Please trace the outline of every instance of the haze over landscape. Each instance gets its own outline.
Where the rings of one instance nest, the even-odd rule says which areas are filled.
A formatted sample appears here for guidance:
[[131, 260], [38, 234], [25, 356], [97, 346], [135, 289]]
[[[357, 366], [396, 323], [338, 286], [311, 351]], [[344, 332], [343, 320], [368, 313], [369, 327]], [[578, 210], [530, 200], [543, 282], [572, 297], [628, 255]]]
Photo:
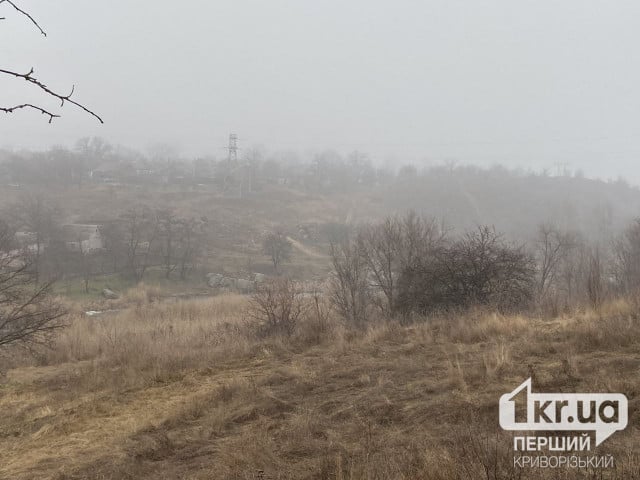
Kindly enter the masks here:
[[[632, 1], [609, 2], [590, 0], [519, 2], [386, 1], [370, 0], [307, 2], [234, 0], [178, 2], [92, 2], [35, 0], [28, 3], [48, 32], [46, 39], [11, 12], [1, 31], [3, 62], [21, 71], [31, 67], [52, 86], [64, 91], [75, 83], [78, 98], [100, 111], [107, 123], [103, 126], [87, 121], [82, 114], [67, 108], [65, 121], [52, 127], [28, 114], [0, 120], [0, 147], [43, 149], [55, 144], [72, 145], [79, 137], [99, 135], [114, 143], [144, 150], [156, 142], [176, 144], [184, 156], [221, 155], [229, 132], [237, 132], [246, 146], [263, 145], [272, 150], [317, 151], [332, 148], [344, 153], [355, 150], [366, 151], [378, 163], [424, 162], [436, 164], [447, 158], [488, 166], [495, 163], [540, 169], [562, 162], [591, 176], [615, 179], [619, 174], [638, 184], [640, 175], [635, 165], [640, 149], [640, 131], [638, 125], [640, 58], [634, 46], [639, 43], [640, 4]], [[19, 94], [20, 98], [33, 98], [34, 91], [3, 78], [0, 99]]]
[[225, 0], [159, 1], [0, 0], [0, 480], [640, 480], [640, 88], [640, 4], [631, 1], [377, 0]]

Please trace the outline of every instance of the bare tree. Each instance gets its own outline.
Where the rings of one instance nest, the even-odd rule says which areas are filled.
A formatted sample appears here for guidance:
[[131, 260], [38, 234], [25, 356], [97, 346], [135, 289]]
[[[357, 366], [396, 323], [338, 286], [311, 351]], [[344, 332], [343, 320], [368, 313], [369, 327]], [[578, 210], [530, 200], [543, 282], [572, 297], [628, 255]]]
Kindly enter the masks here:
[[113, 147], [103, 139], [99, 137], [83, 137], [77, 141], [75, 146], [76, 160], [76, 168], [78, 172], [76, 180], [79, 187], [81, 187], [85, 177], [90, 177], [92, 171], [111, 155]]
[[123, 221], [117, 219], [113, 219], [104, 223], [101, 229], [101, 235], [105, 252], [102, 268], [103, 273], [115, 273], [119, 271], [121, 267], [122, 261], [127, 255], [127, 249], [125, 245], [125, 235]]
[[94, 267], [93, 256], [91, 252], [86, 249], [83, 243], [82, 235], [79, 235], [77, 240], [78, 248], [78, 253], [80, 261], [80, 271], [82, 276], [84, 288], [85, 293], [89, 293], [89, 283], [94, 273]]
[[402, 271], [416, 264], [417, 260], [426, 256], [442, 243], [445, 237], [445, 230], [438, 225], [435, 221], [418, 216], [415, 212], [410, 211], [403, 217], [391, 216], [376, 224], [366, 226], [361, 229], [358, 236], [358, 240], [365, 263], [370, 273], [371, 282], [374, 289], [383, 292], [385, 302], [377, 302], [381, 307], [382, 311], [391, 317], [395, 316], [398, 305], [397, 300], [398, 280]]
[[613, 248], [615, 265], [614, 270], [617, 281], [622, 290], [626, 292], [632, 292], [640, 289], [640, 218], [631, 224], [614, 242]]
[[32, 236], [24, 247], [25, 251], [32, 259], [30, 266], [34, 273], [34, 280], [37, 285], [40, 281], [42, 262], [42, 256], [47, 245], [54, 235], [57, 227], [57, 219], [60, 214], [59, 209], [40, 195], [27, 195], [22, 198], [21, 202], [13, 206], [10, 210], [9, 214], [16, 226]]
[[180, 271], [180, 279], [185, 280], [189, 272], [195, 268], [204, 248], [205, 232], [206, 230], [204, 221], [193, 218], [184, 218], [179, 220], [179, 243], [180, 247], [178, 257], [178, 263]]
[[264, 254], [270, 257], [276, 273], [281, 263], [290, 259], [292, 250], [292, 245], [282, 229], [279, 228], [274, 231], [269, 233], [264, 237], [262, 246]]
[[[45, 96], [51, 97], [60, 102], [61, 108], [67, 103], [72, 104], [97, 119], [100, 123], [104, 123], [101, 117], [80, 103], [72, 99], [75, 89], [75, 85], [68, 94], [62, 94], [53, 90], [35, 76], [34, 67], [25, 72], [0, 68], [0, 75], [7, 76], [19, 80], [23, 80], [43, 92]], [[59, 119], [60, 115], [52, 112], [42, 106], [29, 103], [18, 103], [12, 106], [0, 107], [0, 112], [13, 113], [18, 110], [27, 109], [35, 110], [48, 117], [48, 122], [51, 123], [55, 117]], [[45, 37], [46, 33], [34, 17], [25, 10], [21, 8], [15, 0], [0, 0], [0, 7], [4, 6], [8, 6], [15, 12], [27, 18], [39, 31]], [[6, 17], [0, 17], [3, 21]]]
[[601, 305], [604, 299], [605, 290], [603, 280], [603, 267], [600, 252], [597, 248], [594, 251], [590, 253], [589, 260], [589, 267], [586, 286], [587, 297], [591, 305], [594, 309], [598, 309]]
[[165, 278], [169, 278], [171, 274], [177, 267], [177, 248], [178, 250], [177, 239], [179, 222], [175, 214], [169, 209], [161, 209], [156, 211], [156, 217], [158, 224], [158, 238], [160, 245], [161, 254], [163, 259], [165, 274]]
[[567, 259], [571, 250], [576, 247], [577, 243], [576, 236], [569, 233], [562, 232], [552, 224], [546, 223], [539, 226], [537, 238], [535, 243], [538, 268], [538, 294], [540, 298], [546, 297], [550, 290], [557, 282], [558, 276], [560, 275], [562, 263]]
[[153, 248], [158, 236], [159, 224], [157, 216], [147, 207], [131, 208], [120, 217], [123, 223], [124, 239], [126, 254], [127, 268], [136, 281], [142, 281], [147, 269], [150, 265], [153, 257]]
[[5, 222], [0, 222], [0, 348], [18, 344], [28, 347], [47, 343], [55, 332], [65, 325], [63, 319], [65, 313], [64, 309], [50, 297], [51, 283], [36, 285], [34, 281], [34, 275], [28, 258], [24, 257], [19, 250], [12, 250], [13, 234]]
[[166, 278], [170, 277], [171, 273], [178, 269], [182, 280], [186, 279], [188, 272], [193, 268], [202, 249], [203, 231], [203, 221], [192, 218], [181, 218], [177, 216], [169, 209], [155, 211], [158, 225], [158, 241]]
[[368, 270], [361, 249], [361, 245], [357, 242], [344, 242], [339, 244], [331, 244], [330, 253], [333, 269], [333, 275], [331, 279], [331, 295], [332, 303], [343, 318], [352, 324], [358, 326], [363, 326], [367, 318], [369, 304], [371, 300], [371, 291], [368, 279]]
[[400, 267], [400, 250], [403, 232], [400, 220], [396, 217], [388, 217], [379, 224], [365, 226], [361, 230], [357, 239], [364, 263], [370, 273], [373, 287], [382, 291], [385, 301], [381, 306], [382, 310], [392, 318], [395, 313], [396, 278]]

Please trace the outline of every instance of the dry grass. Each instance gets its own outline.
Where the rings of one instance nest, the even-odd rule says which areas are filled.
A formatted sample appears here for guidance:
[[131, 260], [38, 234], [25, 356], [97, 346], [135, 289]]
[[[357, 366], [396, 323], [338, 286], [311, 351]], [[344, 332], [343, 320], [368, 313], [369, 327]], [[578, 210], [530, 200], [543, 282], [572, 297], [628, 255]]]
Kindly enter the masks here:
[[586, 472], [516, 471], [511, 467], [510, 437], [497, 430], [497, 399], [533, 373], [540, 390], [623, 391], [631, 399], [630, 427], [608, 439], [606, 449], [616, 454], [619, 470], [606, 472], [601, 478], [640, 479], [638, 452], [640, 329], [634, 303], [622, 300], [603, 306], [599, 312], [588, 311], [555, 320], [505, 316], [479, 310], [450, 318], [432, 318], [406, 326], [390, 321], [361, 332], [349, 330], [330, 317], [307, 318], [290, 338], [258, 339], [245, 320], [246, 298], [229, 295], [208, 299], [159, 303], [142, 290], [131, 294], [131, 307], [115, 314], [90, 318], [77, 315], [51, 351], [38, 362], [13, 368], [0, 388], [0, 478], [87, 479], [427, 479], [598, 478]]

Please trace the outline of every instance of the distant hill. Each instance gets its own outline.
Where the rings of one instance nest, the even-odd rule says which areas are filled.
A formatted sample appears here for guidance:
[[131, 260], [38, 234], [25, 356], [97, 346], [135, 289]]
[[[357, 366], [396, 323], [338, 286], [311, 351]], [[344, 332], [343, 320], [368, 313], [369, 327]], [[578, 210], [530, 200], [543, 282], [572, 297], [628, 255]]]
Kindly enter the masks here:
[[552, 222], [565, 229], [580, 231], [591, 238], [605, 240], [633, 219], [640, 216], [640, 189], [633, 187], [622, 181], [607, 182], [579, 177], [562, 176], [556, 177], [531, 174], [523, 174], [502, 168], [484, 169], [473, 167], [463, 167], [450, 170], [442, 168], [432, 169], [420, 174], [398, 179], [381, 192], [382, 203], [392, 209], [400, 211], [412, 208], [419, 212], [444, 219], [447, 224], [455, 228], [467, 228], [479, 223], [495, 225], [497, 229], [511, 236], [526, 239], [530, 237], [541, 222]]

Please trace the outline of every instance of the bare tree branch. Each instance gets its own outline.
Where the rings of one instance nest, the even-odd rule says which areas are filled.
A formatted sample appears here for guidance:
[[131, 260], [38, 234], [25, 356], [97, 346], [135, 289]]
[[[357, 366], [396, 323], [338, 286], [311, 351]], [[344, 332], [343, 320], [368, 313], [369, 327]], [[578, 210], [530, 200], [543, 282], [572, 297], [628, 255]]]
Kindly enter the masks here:
[[48, 111], [41, 107], [31, 104], [22, 104], [11, 107], [0, 107], [0, 111], [7, 113], [12, 113], [17, 110], [22, 109], [33, 109], [38, 111], [45, 115], [49, 116], [48, 123], [52, 123], [54, 118], [60, 118], [60, 115], [54, 114]]
[[[52, 90], [45, 84], [34, 77], [34, 70], [32, 67], [28, 73], [21, 73], [4, 69], [0, 69], [0, 74], [24, 80], [40, 89], [50, 96], [58, 99], [61, 103], [61, 108], [67, 102], [72, 104], [94, 117], [101, 123], [104, 123], [101, 117], [80, 103], [77, 102], [71, 98], [74, 93], [75, 86], [73, 86], [70, 93], [66, 95], [58, 93]], [[7, 113], [12, 113], [17, 110], [22, 109], [33, 109], [49, 117], [48, 123], [52, 123], [54, 118], [59, 118], [61, 115], [54, 114], [41, 107], [31, 104], [26, 103], [10, 107], [0, 107], [0, 111]], [[37, 21], [27, 12], [19, 7], [13, 0], [0, 0], [0, 5], [6, 3], [18, 12], [28, 18], [38, 29], [46, 37], [46, 33], [41, 27]], [[1, 21], [6, 17], [0, 17]]]
[[[13, 7], [16, 11], [25, 16], [36, 26], [43, 36], [47, 36], [46, 32], [42, 29], [38, 22], [27, 12], [18, 7], [12, 0], [0, 0], [0, 4], [5, 3], [7, 3]], [[0, 20], [4, 20], [4, 17], [0, 17]]]
[[55, 92], [33, 76], [34, 72], [32, 67], [28, 73], [20, 73], [4, 69], [0, 69], [0, 74], [3, 74], [24, 80], [36, 86], [51, 96], [60, 100], [62, 108], [66, 101], [78, 107], [94, 117], [103, 124], [104, 122], [101, 117], [81, 104], [71, 99], [74, 92], [75, 86], [73, 86], [71, 92], [67, 95], [60, 94]]

